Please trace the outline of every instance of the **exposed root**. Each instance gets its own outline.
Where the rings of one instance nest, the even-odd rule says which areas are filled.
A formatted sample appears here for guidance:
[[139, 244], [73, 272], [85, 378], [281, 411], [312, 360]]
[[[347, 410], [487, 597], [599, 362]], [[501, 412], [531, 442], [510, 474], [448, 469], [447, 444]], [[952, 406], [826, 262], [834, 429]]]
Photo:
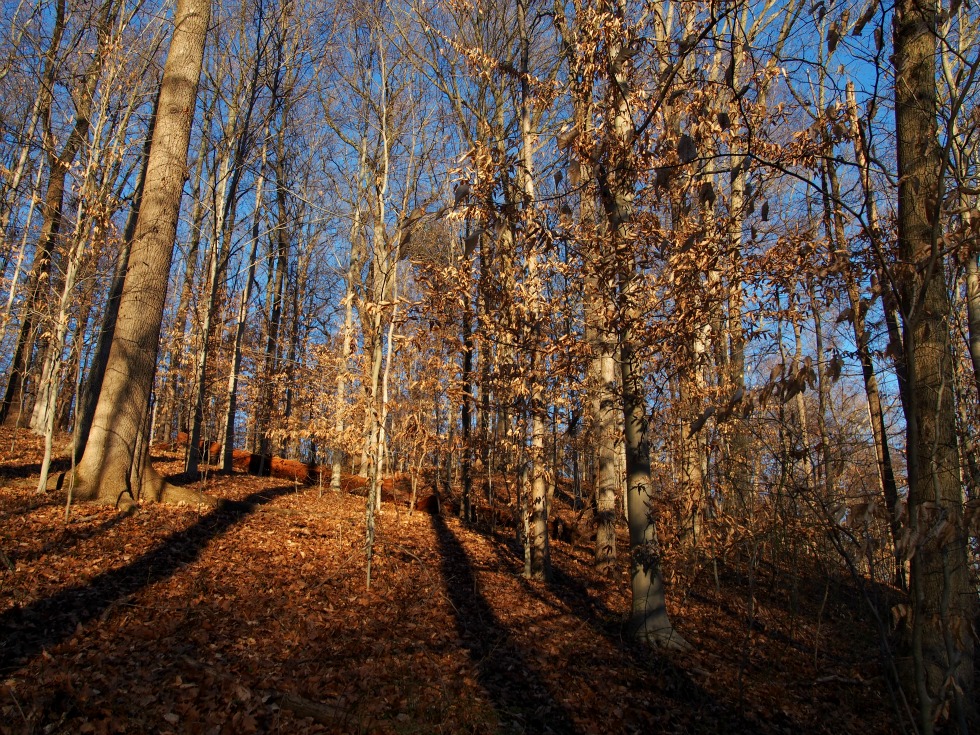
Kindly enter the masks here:
[[172, 504], [183, 503], [201, 505], [208, 507], [214, 507], [218, 505], [218, 499], [199, 491], [186, 487], [175, 486], [169, 483], [164, 483], [157, 502]]
[[636, 638], [643, 643], [662, 650], [666, 650], [682, 652], [690, 652], [694, 650], [694, 646], [672, 628], [659, 628], [655, 630], [642, 630], [637, 631]]
[[218, 503], [216, 499], [192, 488], [175, 486], [167, 482], [151, 465], [145, 468], [140, 488], [137, 491], [138, 498], [134, 496], [133, 490], [124, 481], [111, 482], [104, 476], [101, 484], [87, 483], [76, 469], [74, 473], [63, 473], [58, 477], [57, 486], [64, 491], [68, 491], [69, 483], [73, 481], [72, 496], [73, 502], [88, 502], [115, 506], [122, 511], [133, 511], [140, 502], [176, 504], [183, 503], [213, 507]]

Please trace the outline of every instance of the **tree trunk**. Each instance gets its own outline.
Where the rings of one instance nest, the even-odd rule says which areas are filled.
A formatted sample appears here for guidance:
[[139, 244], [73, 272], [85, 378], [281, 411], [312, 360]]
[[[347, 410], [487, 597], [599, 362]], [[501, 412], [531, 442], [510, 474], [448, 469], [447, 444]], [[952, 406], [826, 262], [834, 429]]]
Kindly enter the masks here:
[[120, 301], [118, 320], [88, 442], [73, 478], [74, 497], [130, 506], [135, 500], [131, 471], [138, 462], [144, 497], [153, 501], [199, 496], [195, 493], [175, 492], [140, 456], [156, 362], [161, 325], [184, 180], [186, 175], [188, 147], [210, 13], [210, 0], [179, 0], [175, 13], [175, 27], [165, 66], [147, 170], [145, 192], [131, 248], [130, 263]]
[[[853, 264], [847, 244], [842, 213], [838, 207], [832, 207], [830, 203], [841, 201], [838, 181], [833, 163], [827, 160], [825, 167], [829, 186], [825, 186], [824, 201], [826, 224], [834, 255], [844, 279], [849, 305], [852, 315], [851, 322], [858, 359], [861, 365], [880, 483], [888, 514], [893, 544], [897, 544], [901, 531], [899, 520], [898, 491], [891, 456], [883, 407], [870, 349], [870, 337], [867, 332], [865, 308], [862, 303]], [[904, 566], [897, 545], [895, 551], [895, 583], [901, 587], [905, 587]], [[856, 109], [852, 102], [853, 90], [848, 88], [849, 108], [853, 110], [854, 120], [856, 125]]]
[[650, 473], [650, 454], [649, 431], [642, 371], [632, 345], [632, 336], [629, 329], [623, 329], [621, 343], [623, 381], [622, 385], [627, 473], [627, 506], [631, 553], [631, 580], [632, 602], [630, 629], [634, 636], [646, 642], [670, 648], [685, 648], [689, 645], [673, 628], [666, 611], [665, 595], [660, 562], [660, 551], [655, 522], [652, 517], [652, 481]]
[[974, 383], [980, 396], [980, 270], [976, 254], [972, 253], [966, 259], [966, 301], [969, 335], [969, 349], [973, 372]]
[[159, 104], [159, 93], [158, 89], [148, 123], [148, 133], [142, 152], [140, 173], [133, 195], [133, 199], [123, 235], [123, 242], [117, 258], [109, 293], [106, 300], [105, 311], [92, 362], [78, 398], [77, 419], [77, 428], [74, 434], [74, 462], [80, 461], [91, 427], [99, 394], [103, 382], [118, 315], [119, 304], [128, 267], [131, 246], [142, 202], [153, 132], [156, 122]]
[[235, 437], [235, 417], [237, 409], [237, 393], [242, 354], [242, 345], [248, 314], [248, 308], [253, 288], [257, 263], [257, 253], [259, 237], [266, 156], [266, 148], [263, 144], [255, 191], [255, 204], [251, 234], [251, 245], [246, 268], [246, 280], [241, 296], [238, 316], [233, 343], [232, 365], [229, 374], [227, 390], [227, 409], [223, 424], [222, 439], [222, 472], [231, 474]]
[[[38, 89], [28, 122], [24, 130], [24, 140], [32, 140], [38, 121], [48, 119], [53, 98], [57, 68], [56, 62], [66, 23], [66, 0], [58, 0], [54, 12], [54, 23], [49, 44], [44, 56], [44, 64]], [[15, 197], [25, 170], [31, 145], [23, 145], [17, 165], [11, 175], [9, 185], [4, 186], [2, 199], [0, 199], [0, 236], [5, 236], [10, 223], [11, 216], [15, 208], [13, 198]]]
[[[185, 431], [190, 427], [182, 411], [186, 386], [185, 365], [188, 348], [187, 324], [192, 295], [195, 289], [198, 254], [202, 244], [205, 212], [205, 198], [202, 190], [208, 141], [208, 136], [201, 134], [190, 183], [193, 200], [190, 213], [190, 231], [187, 252], [184, 258], [184, 270], [174, 318], [168, 339], [166, 364], [168, 369], [163, 377], [163, 385], [158, 392], [160, 396], [160, 417], [157, 423], [157, 435], [163, 430], [163, 440], [172, 439], [175, 422], [178, 431]], [[211, 114], [206, 110], [205, 117]], [[208, 173], [208, 179], [214, 174]]]
[[[100, 9], [97, 29], [97, 46], [83, 76], [84, 82], [78, 93], [75, 124], [61, 153], [51, 164], [51, 177], [45, 211], [45, 221], [42, 227], [42, 246], [50, 255], [53, 250], [54, 241], [60, 230], [66, 176], [78, 152], [88, 140], [96, 90], [101, 79], [107, 48], [112, 38], [113, 25], [118, 7], [115, 0], [104, 0]], [[67, 317], [67, 311], [83, 245], [86, 213], [84, 203], [86, 199], [97, 199], [98, 193], [87, 193], [79, 207], [67, 270], [66, 283], [72, 282], [63, 290], [59, 313], [54, 327], [55, 339], [49, 342], [42, 368], [30, 426], [36, 434], [44, 435], [53, 431], [54, 411], [58, 380], [57, 375], [61, 360], [68, 324], [61, 324]], [[83, 191], [91, 186], [92, 169], [100, 164], [90, 157], [82, 183]]]
[[[344, 302], [345, 314], [341, 335], [340, 356], [336, 386], [335, 440], [336, 444], [332, 451], [331, 490], [340, 491], [342, 470], [346, 444], [344, 440], [347, 405], [346, 389], [351, 356], [354, 350], [353, 316], [355, 293], [354, 280], [355, 274], [359, 272], [364, 253], [364, 248], [361, 238], [360, 207], [354, 206], [354, 220], [351, 230], [351, 244]], [[362, 173], [364, 169], [366, 139], [362, 137], [360, 161]]]
[[288, 256], [290, 248], [287, 203], [289, 186], [285, 180], [284, 162], [280, 160], [276, 164], [276, 195], [278, 211], [278, 221], [275, 235], [272, 239], [267, 259], [268, 267], [268, 279], [266, 293], [269, 321], [263, 364], [255, 429], [259, 452], [263, 457], [271, 453], [271, 446], [268, 434], [272, 417], [279, 364], [279, 339], [281, 326]]
[[[593, 374], [591, 403], [592, 419], [594, 423], [596, 467], [596, 538], [595, 561], [597, 570], [610, 575], [614, 571], [617, 556], [616, 539], [617, 502], [621, 495], [622, 486], [617, 447], [616, 434], [620, 424], [620, 390], [615, 359], [614, 335], [610, 334], [598, 315], [594, 315], [598, 323], [590, 368]], [[604, 302], [600, 301], [601, 311], [595, 310], [600, 314], [605, 312]]]
[[529, 509], [530, 578], [547, 581], [552, 576], [548, 532], [547, 472], [545, 462], [545, 444], [548, 411], [545, 404], [544, 355], [536, 354], [542, 335], [544, 280], [541, 274], [541, 245], [532, 233], [537, 230], [531, 225], [536, 217], [533, 155], [535, 139], [531, 117], [531, 94], [529, 81], [530, 32], [526, 16], [528, 0], [517, 0], [517, 20], [521, 43], [520, 58], [521, 75], [519, 105], [521, 140], [521, 165], [518, 170], [522, 199], [521, 211], [525, 224], [527, 256], [527, 273], [531, 346], [529, 370], [530, 388], [531, 445], [529, 454], [531, 491]]
[[638, 316], [634, 303], [636, 268], [631, 247], [631, 219], [636, 178], [635, 164], [631, 157], [635, 134], [628, 97], [632, 81], [622, 49], [630, 43], [625, 0], [615, 0], [607, 6], [624, 33], [611, 35], [608, 41], [608, 138], [603, 144], [603, 159], [595, 166], [610, 242], [596, 244], [617, 253], [618, 332], [621, 365], [627, 493], [626, 505], [631, 547], [631, 575], [632, 609], [630, 624], [633, 635], [644, 642], [671, 648], [685, 648], [689, 645], [673, 628], [667, 615], [656, 526], [652, 514], [652, 483], [650, 471], [650, 443], [643, 375], [631, 325]]
[[[472, 522], [475, 517], [472, 494], [473, 446], [472, 428], [473, 396], [473, 362], [474, 348], [473, 325], [474, 318], [469, 275], [472, 265], [464, 250], [462, 267], [467, 274], [462, 315], [462, 364], [461, 377], [463, 390], [460, 403], [461, 435], [462, 448], [461, 461], [462, 497], [460, 508], [461, 519], [466, 523]], [[468, 219], [465, 236], [467, 241], [474, 236], [469, 230]]]
[[971, 584], [962, 522], [963, 502], [953, 400], [953, 357], [949, 334], [950, 303], [945, 274], [945, 259], [939, 243], [943, 164], [938, 143], [936, 69], [937, 48], [936, 1], [900, 0], [896, 9], [894, 27], [895, 98], [898, 174], [898, 240], [900, 301], [910, 404], [906, 408], [909, 485], [909, 515], [913, 541], [910, 584], [912, 600], [912, 653], [922, 733], [931, 733], [946, 698], [951, 699], [953, 723], [966, 735], [976, 714], [974, 699], [974, 641], [971, 632], [977, 595]]

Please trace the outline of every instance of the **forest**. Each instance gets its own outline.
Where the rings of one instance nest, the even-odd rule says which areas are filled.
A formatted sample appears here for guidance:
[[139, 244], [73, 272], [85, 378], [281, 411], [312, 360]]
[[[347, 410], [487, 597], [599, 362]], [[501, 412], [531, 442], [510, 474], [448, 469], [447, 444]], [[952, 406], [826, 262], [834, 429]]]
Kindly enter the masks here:
[[398, 732], [844, 732], [978, 732], [976, 648], [980, 621], [980, 11], [973, 0], [238, 0], [4, 0], [0, 31], [0, 732]]

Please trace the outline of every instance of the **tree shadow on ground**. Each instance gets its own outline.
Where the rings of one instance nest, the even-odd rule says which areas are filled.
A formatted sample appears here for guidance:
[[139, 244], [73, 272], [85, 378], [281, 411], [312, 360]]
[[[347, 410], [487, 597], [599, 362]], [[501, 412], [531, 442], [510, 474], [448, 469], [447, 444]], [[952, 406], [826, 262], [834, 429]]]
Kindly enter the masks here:
[[[574, 617], [600, 638], [605, 639], [616, 653], [633, 671], [642, 672], [648, 677], [645, 684], [638, 678], [630, 689], [647, 704], [635, 708], [636, 724], [648, 718], [648, 725], [655, 729], [667, 722], [680, 731], [701, 733], [720, 732], [755, 732], [757, 725], [746, 719], [737, 703], [720, 700], [702, 687], [673, 655], [664, 653], [636, 641], [629, 635], [623, 613], [609, 608], [593, 581], [587, 581], [562, 566], [560, 556], [552, 554], [552, 577], [545, 588], [521, 577], [520, 582], [527, 595], [554, 608], [556, 599], [564, 614]], [[520, 549], [512, 537], [475, 529], [493, 542], [492, 547], [501, 564], [510, 565], [521, 558]], [[651, 697], [641, 696], [643, 687], [648, 687]]]
[[547, 733], [576, 733], [570, 715], [548, 690], [506, 628], [499, 622], [487, 600], [479, 589], [469, 556], [460, 542], [441, 516], [433, 513], [432, 522], [441, 556], [441, 570], [453, 608], [458, 636], [477, 669], [479, 682], [492, 699], [503, 729], [507, 730], [515, 726], [522, 732]]
[[265, 503], [294, 491], [293, 485], [263, 490], [248, 496], [243, 501], [225, 501], [185, 530], [174, 533], [143, 555], [126, 565], [103, 572], [86, 584], [69, 587], [23, 607], [14, 607], [0, 614], [0, 675], [7, 675], [41, 652], [66, 640], [82, 625], [104, 614], [114, 605], [152, 584], [168, 578], [181, 567], [196, 560], [206, 546]]
[[[16, 464], [0, 464], [0, 481], [24, 480], [25, 479], [39, 477], [41, 472], [41, 463], [35, 462], [36, 463]], [[65, 472], [71, 469], [71, 462], [70, 458], [56, 458], [51, 460], [49, 472], [51, 476]]]
[[60, 527], [54, 530], [53, 537], [35, 550], [25, 554], [11, 553], [11, 558], [15, 563], [20, 564], [35, 562], [49, 554], [56, 551], [63, 554], [81, 542], [97, 537], [121, 524], [123, 520], [133, 514], [130, 512], [116, 512], [99, 523], [87, 524], [83, 525], [74, 519], [71, 525]]

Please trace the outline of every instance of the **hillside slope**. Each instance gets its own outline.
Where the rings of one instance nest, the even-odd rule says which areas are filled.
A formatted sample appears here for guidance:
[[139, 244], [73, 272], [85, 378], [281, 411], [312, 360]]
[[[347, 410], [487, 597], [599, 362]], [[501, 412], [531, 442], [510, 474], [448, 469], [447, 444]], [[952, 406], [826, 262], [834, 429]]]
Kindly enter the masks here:
[[234, 502], [217, 509], [152, 506], [124, 516], [107, 507], [78, 507], [65, 526], [63, 495], [34, 496], [31, 481], [37, 463], [31, 437], [6, 433], [0, 458], [0, 526], [3, 569], [0, 573], [0, 733], [171, 733], [328, 732], [401, 733], [887, 733], [898, 729], [878, 657], [877, 637], [859, 594], [845, 582], [818, 583], [797, 572], [789, 584], [788, 571], [719, 560], [670, 585], [671, 616], [696, 652], [665, 655], [633, 647], [622, 635], [629, 600], [625, 563], [615, 580], [600, 579], [591, 572], [589, 544], [553, 543], [555, 583], [527, 582], [509, 536], [465, 528], [455, 518], [416, 512], [395, 501], [384, 504], [370, 591], [365, 588], [363, 547], [364, 497], [242, 475], [209, 478], [206, 490]]

